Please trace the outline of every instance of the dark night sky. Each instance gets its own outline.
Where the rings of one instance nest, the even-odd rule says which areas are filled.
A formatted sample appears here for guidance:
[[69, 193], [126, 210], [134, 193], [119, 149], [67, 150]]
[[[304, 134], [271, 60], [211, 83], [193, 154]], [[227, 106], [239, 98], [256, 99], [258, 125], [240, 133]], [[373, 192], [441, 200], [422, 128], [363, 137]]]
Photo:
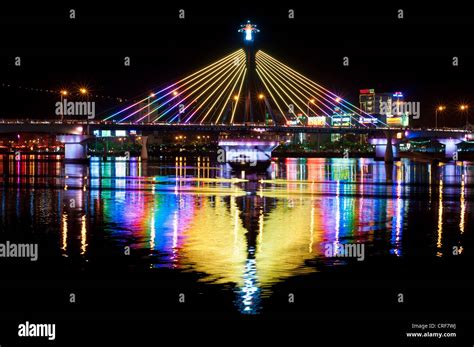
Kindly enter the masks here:
[[[51, 118], [58, 95], [22, 90], [19, 86], [47, 89], [69, 88], [73, 85], [85, 84], [96, 94], [132, 98], [149, 92], [152, 88], [184, 76], [240, 47], [242, 37], [236, 32], [240, 24], [249, 19], [258, 24], [261, 31], [258, 37], [258, 47], [331, 90], [357, 104], [358, 90], [362, 88], [374, 88], [378, 91], [403, 91], [408, 100], [422, 102], [422, 124], [431, 124], [434, 118], [432, 110], [437, 103], [446, 103], [453, 108], [460, 103], [472, 101], [472, 82], [474, 74], [474, 51], [471, 35], [474, 19], [468, 7], [434, 5], [417, 8], [394, 3], [389, 6], [359, 2], [349, 7], [336, 3], [332, 6], [312, 6], [292, 2], [281, 8], [263, 4], [258, 8], [244, 8], [245, 2], [227, 2], [217, 6], [187, 6], [176, 2], [172, 8], [143, 5], [132, 8], [118, 3], [109, 9], [69, 5], [52, 8], [24, 6], [15, 8], [0, 7], [0, 84], [10, 84], [15, 87], [0, 86], [0, 118]], [[115, 101], [96, 100], [99, 111], [115, 105]], [[449, 121], [462, 123], [460, 115], [453, 110], [449, 115]], [[72, 21], [67, 18], [69, 7], [77, 10], [77, 19]], [[22, 57], [22, 67], [13, 67], [13, 58], [18, 55]], [[123, 56], [131, 56], [132, 67], [123, 67]], [[179, 8], [185, 8], [187, 19], [179, 20], [177, 14]], [[396, 17], [398, 8], [405, 9], [405, 19], [399, 21]], [[452, 56], [459, 56], [460, 66], [456, 68], [451, 66]], [[350, 67], [342, 67], [342, 56], [350, 56]], [[290, 21], [287, 16], [288, 8], [294, 8], [296, 18]]]

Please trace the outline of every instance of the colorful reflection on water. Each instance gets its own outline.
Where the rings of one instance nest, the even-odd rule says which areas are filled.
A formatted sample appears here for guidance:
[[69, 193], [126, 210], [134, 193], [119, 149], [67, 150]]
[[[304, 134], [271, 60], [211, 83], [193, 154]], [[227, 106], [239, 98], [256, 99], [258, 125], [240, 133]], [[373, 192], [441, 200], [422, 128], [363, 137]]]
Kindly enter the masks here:
[[[368, 159], [288, 159], [274, 162], [267, 173], [242, 177], [241, 173], [233, 173], [228, 167], [213, 163], [207, 158], [188, 159], [183, 157], [170, 164], [92, 160], [89, 165], [65, 164], [58, 162], [0, 161], [0, 231], [22, 233], [20, 226], [28, 224], [34, 233], [47, 233], [52, 257], [56, 252], [63, 257], [81, 257], [86, 259], [103, 251], [96, 240], [99, 233], [108, 247], [120, 250], [127, 246], [142, 256], [143, 263], [152, 269], [166, 268], [173, 271], [201, 274], [201, 281], [213, 285], [223, 285], [235, 291], [237, 309], [243, 313], [258, 313], [261, 308], [261, 299], [271, 294], [272, 286], [289, 278], [320, 271], [326, 267], [343, 266], [350, 260], [342, 258], [327, 258], [324, 253], [324, 244], [364, 243], [367, 256], [403, 257], [424, 248], [427, 255], [443, 258], [454, 244], [463, 250], [472, 222], [467, 216], [473, 212], [472, 195], [474, 165], [470, 162], [435, 165], [403, 161], [390, 165]], [[413, 233], [416, 218], [426, 218], [426, 230], [416, 230], [425, 236], [414, 244], [411, 238], [406, 239], [405, 232]]]

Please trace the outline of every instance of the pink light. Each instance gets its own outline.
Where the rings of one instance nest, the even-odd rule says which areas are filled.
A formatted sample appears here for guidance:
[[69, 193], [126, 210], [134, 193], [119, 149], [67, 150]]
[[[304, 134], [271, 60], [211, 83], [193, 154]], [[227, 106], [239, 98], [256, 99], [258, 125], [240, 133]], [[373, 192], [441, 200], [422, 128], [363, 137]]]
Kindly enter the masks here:
[[268, 145], [273, 146], [277, 144], [276, 142], [272, 141], [273, 142], [265, 141], [249, 141], [244, 140], [240, 141], [219, 141], [219, 146], [243, 146], [241, 145], [249, 146]]

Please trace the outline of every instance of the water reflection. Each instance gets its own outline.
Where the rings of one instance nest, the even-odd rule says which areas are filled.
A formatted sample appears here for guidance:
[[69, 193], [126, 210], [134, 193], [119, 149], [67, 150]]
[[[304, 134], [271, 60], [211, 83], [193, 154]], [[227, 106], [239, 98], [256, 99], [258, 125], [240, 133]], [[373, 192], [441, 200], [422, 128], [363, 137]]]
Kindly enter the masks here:
[[[253, 181], [240, 180], [228, 167], [214, 164], [207, 158], [177, 158], [172, 164], [92, 160], [90, 165], [62, 164], [54, 162], [0, 162], [1, 181], [0, 198], [0, 231], [11, 231], [18, 220], [33, 227], [32, 233], [50, 233], [49, 246], [66, 258], [100, 256], [101, 248], [96, 246], [97, 238], [119, 252], [126, 245], [142, 254], [147, 267], [200, 274], [204, 283], [235, 287], [236, 307], [242, 313], [254, 314], [260, 312], [263, 299], [271, 294], [272, 285], [290, 278], [322, 270], [328, 266], [342, 266], [350, 260], [324, 257], [324, 243], [343, 244], [361, 242], [365, 244], [366, 257], [381, 256], [401, 257], [416, 250], [418, 245], [404, 237], [405, 233], [422, 233], [434, 242], [426, 244], [431, 255], [442, 257], [452, 245], [447, 241], [454, 239], [461, 250], [465, 245], [465, 236], [472, 227], [467, 216], [472, 210], [473, 165], [469, 163], [434, 165], [404, 161], [389, 165], [366, 159], [290, 159], [275, 162], [266, 174], [255, 176]], [[425, 217], [426, 230], [409, 229], [420, 215]]]

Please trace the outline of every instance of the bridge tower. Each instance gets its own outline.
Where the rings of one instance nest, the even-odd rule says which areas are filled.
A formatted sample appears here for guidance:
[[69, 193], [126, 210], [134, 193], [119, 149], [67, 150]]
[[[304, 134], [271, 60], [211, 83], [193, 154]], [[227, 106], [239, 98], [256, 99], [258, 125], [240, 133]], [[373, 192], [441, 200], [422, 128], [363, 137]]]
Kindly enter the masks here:
[[245, 24], [241, 25], [239, 32], [243, 33], [243, 38], [246, 54], [247, 77], [245, 81], [245, 102], [244, 121], [254, 123], [254, 114], [257, 102], [257, 89], [258, 91], [256, 73], [256, 60], [255, 56], [256, 52], [255, 41], [255, 35], [260, 31], [255, 24], [253, 24], [249, 21]]

